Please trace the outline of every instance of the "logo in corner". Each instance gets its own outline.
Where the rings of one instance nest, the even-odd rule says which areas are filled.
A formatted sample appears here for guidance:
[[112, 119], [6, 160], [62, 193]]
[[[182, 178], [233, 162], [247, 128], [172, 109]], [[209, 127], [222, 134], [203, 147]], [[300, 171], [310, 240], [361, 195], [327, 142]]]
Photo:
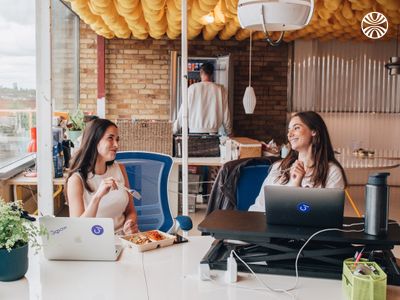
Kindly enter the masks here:
[[311, 211], [311, 207], [308, 203], [304, 202], [302, 202], [297, 205], [297, 210], [302, 213], [307, 213]]
[[98, 225], [93, 225], [95, 226], [92, 226], [91, 230], [93, 234], [98, 235], [102, 235], [104, 232], [104, 228], [102, 226]]
[[385, 35], [388, 30], [388, 21], [386, 17], [386, 16], [381, 13], [377, 12], [370, 12], [363, 17], [361, 24], [361, 29], [365, 36], [372, 39], [377, 39], [381, 38]]

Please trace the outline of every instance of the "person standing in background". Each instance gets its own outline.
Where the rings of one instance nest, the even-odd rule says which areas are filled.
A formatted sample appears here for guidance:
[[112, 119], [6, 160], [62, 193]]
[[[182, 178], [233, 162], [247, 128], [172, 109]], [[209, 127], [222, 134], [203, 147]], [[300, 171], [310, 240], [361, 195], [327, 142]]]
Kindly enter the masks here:
[[[202, 65], [200, 69], [200, 74], [201, 82], [192, 84], [188, 89], [188, 125], [190, 133], [196, 133], [217, 134], [221, 126], [223, 126], [227, 135], [230, 135], [232, 131], [231, 119], [229, 110], [227, 94], [223, 86], [212, 82], [212, 78], [214, 71], [214, 65], [208, 62]], [[177, 119], [174, 123], [173, 130], [175, 134], [182, 128], [182, 105], [179, 110]]]

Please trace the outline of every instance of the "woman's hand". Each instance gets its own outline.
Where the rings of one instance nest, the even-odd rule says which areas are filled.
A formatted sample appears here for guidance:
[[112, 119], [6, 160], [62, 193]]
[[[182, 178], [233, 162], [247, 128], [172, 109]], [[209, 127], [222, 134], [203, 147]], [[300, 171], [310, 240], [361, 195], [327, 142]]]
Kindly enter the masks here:
[[124, 223], [123, 230], [126, 235], [127, 235], [131, 234], [136, 233], [139, 231], [138, 226], [136, 222], [137, 221], [131, 220], [133, 219], [129, 219]]
[[295, 186], [301, 186], [301, 184], [302, 180], [305, 175], [306, 171], [305, 172], [304, 164], [302, 161], [296, 160], [293, 164], [290, 171], [290, 176], [291, 180]]
[[113, 177], [110, 177], [103, 179], [100, 184], [99, 187], [94, 196], [95, 197], [99, 199], [100, 199], [106, 195], [110, 190], [118, 189], [118, 187], [116, 181]]

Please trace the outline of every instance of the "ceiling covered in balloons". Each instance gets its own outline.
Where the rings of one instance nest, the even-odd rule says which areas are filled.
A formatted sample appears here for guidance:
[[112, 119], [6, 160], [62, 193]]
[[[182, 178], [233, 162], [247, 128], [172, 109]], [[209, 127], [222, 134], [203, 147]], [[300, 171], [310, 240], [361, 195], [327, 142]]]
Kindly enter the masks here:
[[[158, 39], [164, 38], [175, 39], [180, 38], [181, 30], [181, 0], [63, 0], [70, 3], [73, 11], [98, 34], [107, 38], [138, 39], [145, 39], [149, 38]], [[388, 31], [383, 39], [394, 38], [400, 23], [400, 0], [315, 0], [315, 6], [313, 16], [310, 23], [302, 29], [285, 33], [284, 40], [288, 42], [297, 39], [311, 39], [328, 40], [332, 39], [347, 40], [368, 40], [361, 30], [361, 22], [365, 15], [371, 12], [381, 12], [388, 20]], [[188, 0], [188, 39], [201, 38], [205, 40], [212, 40], [216, 38], [223, 40], [234, 39], [243, 40], [249, 37], [250, 31], [240, 27], [237, 15], [238, 0]], [[264, 32], [255, 32], [252, 36], [256, 39], [261, 39], [265, 37]], [[276, 32], [271, 36], [277, 38], [280, 34]]]

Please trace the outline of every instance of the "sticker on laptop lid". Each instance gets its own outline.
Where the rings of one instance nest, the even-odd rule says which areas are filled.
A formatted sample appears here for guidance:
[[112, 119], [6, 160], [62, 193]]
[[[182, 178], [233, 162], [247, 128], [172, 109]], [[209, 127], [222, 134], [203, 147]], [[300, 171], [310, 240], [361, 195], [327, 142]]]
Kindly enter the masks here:
[[104, 228], [102, 226], [98, 225], [93, 225], [95, 226], [92, 226], [91, 230], [93, 234], [98, 235], [102, 235], [104, 232]]
[[305, 202], [300, 202], [297, 206], [297, 210], [302, 213], [307, 213], [311, 211], [311, 205]]
[[67, 226], [64, 226], [55, 230], [50, 230], [50, 232], [52, 235], [56, 235], [61, 233], [63, 231], [67, 229]]

